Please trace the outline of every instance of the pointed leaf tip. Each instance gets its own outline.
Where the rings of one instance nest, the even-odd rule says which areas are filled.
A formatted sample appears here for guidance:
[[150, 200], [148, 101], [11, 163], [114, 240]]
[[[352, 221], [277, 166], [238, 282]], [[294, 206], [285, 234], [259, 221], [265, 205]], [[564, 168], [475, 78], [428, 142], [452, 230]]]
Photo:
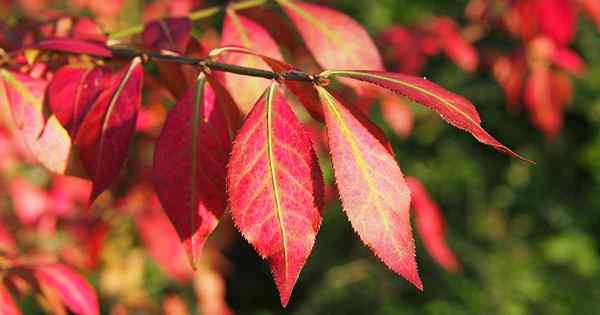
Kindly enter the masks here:
[[506, 154], [532, 164], [536, 163], [516, 153], [501, 143], [482, 128], [480, 116], [475, 107], [470, 101], [461, 96], [446, 90], [442, 87], [423, 78], [403, 74], [377, 71], [329, 70], [320, 74], [323, 78], [334, 77], [338, 77], [349, 78], [367, 82], [381, 87], [406, 97], [417, 103], [421, 104], [428, 107], [436, 112], [446, 121], [450, 124], [458, 128], [469, 132], [475, 139], [484, 144], [490, 145], [495, 149]]
[[392, 154], [349, 109], [322, 87], [317, 87], [322, 102], [336, 182], [342, 202], [343, 208], [354, 229], [361, 239], [382, 262], [392, 270], [403, 277], [422, 291], [422, 283], [418, 273], [415, 257], [415, 249], [409, 215], [410, 193], [401, 171]]
[[219, 105], [213, 88], [202, 77], [170, 111], [156, 146], [152, 176], [157, 195], [166, 213], [177, 232], [193, 268], [195, 268], [205, 242], [208, 237], [215, 229], [226, 206], [225, 180], [227, 163], [231, 146], [225, 117]]
[[446, 234], [445, 236], [446, 224], [442, 212], [432, 199], [423, 184], [417, 179], [413, 177], [406, 177], [407, 183], [411, 191], [412, 207], [414, 210], [415, 223], [417, 231], [424, 244], [425, 248], [431, 257], [441, 266], [449, 272], [458, 272], [461, 268], [460, 263], [446, 242]]
[[268, 260], [283, 306], [287, 305], [298, 276], [312, 249], [321, 221], [319, 203], [323, 189], [323, 180], [310, 139], [289, 105], [282, 96], [274, 81], [249, 114], [234, 142], [227, 178], [231, 213], [235, 224], [242, 234], [254, 247], [260, 256]]

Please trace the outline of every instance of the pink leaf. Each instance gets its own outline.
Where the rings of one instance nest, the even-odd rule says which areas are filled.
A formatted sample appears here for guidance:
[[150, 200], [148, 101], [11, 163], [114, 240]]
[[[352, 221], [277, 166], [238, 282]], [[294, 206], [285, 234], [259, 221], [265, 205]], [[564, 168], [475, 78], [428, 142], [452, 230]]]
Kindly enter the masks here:
[[[221, 42], [221, 46], [240, 46], [252, 50], [261, 51], [261, 54], [274, 59], [283, 60], [281, 53], [277, 45], [269, 33], [261, 26], [255, 22], [243, 16], [239, 15], [234, 10], [227, 10], [223, 26]], [[261, 78], [251, 78], [231, 73], [225, 73], [224, 78], [224, 85], [231, 91], [235, 91], [232, 95], [243, 113], [248, 113], [260, 95], [258, 93], [266, 88], [270, 82]], [[236, 65], [268, 70], [269, 66], [259, 59], [252, 56], [241, 54], [229, 54], [221, 57], [222, 62]]]
[[41, 286], [45, 286], [55, 291], [60, 297], [69, 310], [76, 314], [83, 315], [95, 315], [99, 314], [99, 307], [97, 297], [93, 288], [78, 274], [66, 266], [61, 264], [46, 264], [42, 265], [32, 266], [35, 277]]
[[21, 315], [21, 311], [20, 311], [11, 294], [7, 288], [0, 282], [0, 315]]
[[446, 121], [456, 127], [470, 133], [479, 141], [485, 144], [489, 145], [502, 152], [525, 161], [533, 163], [529, 160], [517, 154], [499, 142], [480, 126], [481, 120], [475, 107], [470, 101], [463, 97], [448, 91], [437, 85], [425, 79], [417, 77], [401, 74], [373, 71], [352, 71], [333, 70], [323, 72], [321, 75], [325, 77], [332, 76], [340, 76], [368, 82], [379, 86], [401, 95], [405, 96], [414, 101], [426, 106], [435, 111]]
[[417, 231], [422, 239], [425, 247], [428, 252], [436, 262], [449, 272], [458, 272], [461, 268], [460, 264], [451, 250], [446, 244], [445, 235], [445, 221], [441, 211], [431, 198], [423, 185], [418, 179], [411, 177], [407, 177], [406, 180], [411, 192], [412, 206], [414, 210]]
[[397, 136], [404, 138], [408, 137], [412, 131], [414, 123], [414, 119], [412, 111], [404, 99], [395, 95], [386, 95], [381, 101], [381, 111], [383, 118]]
[[90, 204], [112, 183], [119, 173], [125, 161], [127, 155], [129, 144], [135, 130], [136, 121], [141, 101], [141, 92], [143, 77], [143, 70], [137, 57], [129, 66], [111, 76], [107, 87], [101, 94], [80, 126], [75, 142], [78, 148], [83, 165], [94, 183], [90, 200]]
[[35, 158], [43, 165], [50, 170], [57, 173], [62, 173], [67, 169], [71, 146], [71, 141], [66, 130], [60, 124], [54, 115], [47, 119], [44, 116], [44, 96], [47, 85], [47, 81], [0, 69], [0, 77], [4, 82], [0, 82], [0, 88], [5, 89], [10, 105], [13, 117], [22, 139], [25, 145]]
[[102, 91], [103, 76], [104, 72], [102, 68], [97, 68], [87, 69], [65, 66], [58, 70], [54, 75], [47, 92], [49, 104], [51, 109], [59, 121], [72, 137], [75, 137], [80, 126], [84, 118]]
[[100, 57], [108, 58], [112, 57], [112, 51], [105, 45], [101, 43], [77, 39], [65, 38], [52, 38], [48, 39], [45, 39], [35, 43], [30, 48], [45, 50], [59, 51], [77, 54], [85, 54]]
[[29, 225], [36, 224], [40, 219], [40, 218], [46, 214], [49, 207], [49, 199], [47, 193], [40, 188], [32, 184], [23, 178], [17, 177], [10, 182], [10, 192], [13, 205], [16, 215], [23, 224]]
[[410, 193], [402, 173], [393, 156], [381, 142], [343, 105], [323, 88], [317, 87], [322, 100], [336, 182], [342, 201], [343, 208], [353, 227], [365, 244], [392, 270], [406, 279], [422, 291], [422, 283], [418, 274], [415, 258], [414, 243], [409, 218]]
[[578, 54], [571, 50], [567, 48], [558, 48], [553, 51], [552, 59], [553, 63], [559, 67], [574, 74], [579, 75], [583, 74], [586, 70], [586, 66], [584, 61]]
[[160, 201], [177, 232], [187, 252], [191, 262], [195, 264], [198, 260], [207, 237], [213, 232], [226, 206], [225, 177], [230, 148], [230, 143], [226, 121], [223, 112], [219, 106], [213, 88], [201, 78], [196, 87], [190, 90], [173, 108], [168, 116], [157, 144], [154, 157], [153, 182]]
[[[364, 28], [350, 17], [333, 9], [313, 4], [289, 0], [277, 0], [295, 25], [315, 59], [324, 69], [369, 69], [381, 71], [384, 69], [380, 54], [370, 37]], [[343, 82], [351, 85], [360, 94], [369, 92], [359, 83], [344, 80]]]
[[312, 249], [321, 221], [320, 209], [322, 201], [323, 183], [319, 166], [309, 137], [289, 105], [278, 91], [277, 83], [273, 83], [266, 93], [253, 108], [235, 139], [227, 176], [228, 189], [231, 212], [235, 224], [246, 239], [253, 245], [260, 256], [268, 260], [279, 292], [282, 305], [286, 306], [300, 272]]

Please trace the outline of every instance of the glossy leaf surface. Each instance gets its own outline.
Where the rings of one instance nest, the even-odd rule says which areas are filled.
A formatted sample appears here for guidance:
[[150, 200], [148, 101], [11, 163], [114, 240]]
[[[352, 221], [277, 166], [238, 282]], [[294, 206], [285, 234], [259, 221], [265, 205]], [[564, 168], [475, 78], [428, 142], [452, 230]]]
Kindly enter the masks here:
[[287, 305], [298, 276], [312, 249], [321, 221], [320, 209], [322, 201], [323, 182], [319, 166], [308, 135], [296, 117], [290, 106], [283, 98], [278, 91], [276, 82], [272, 84], [262, 99], [255, 105], [235, 139], [227, 179], [231, 212], [235, 225], [261, 256], [268, 261], [278, 289], [282, 306]]
[[76, 137], [75, 143], [79, 151], [81, 160], [85, 169], [92, 180], [93, 186], [90, 203], [94, 201], [114, 180], [118, 175], [125, 161], [129, 147], [129, 144], [135, 130], [136, 121], [141, 101], [141, 92], [143, 77], [143, 71], [139, 59], [136, 58], [129, 66], [111, 75], [107, 88], [102, 92], [83, 121]]
[[54, 74], [53, 78], [48, 87], [47, 93], [50, 107], [53, 112], [61, 124], [69, 133], [74, 138], [84, 118], [102, 91], [102, 79], [105, 72], [100, 68], [87, 69], [70, 67], [67, 66], [60, 69]]
[[197, 86], [190, 90], [170, 111], [156, 146], [153, 170], [153, 182], [160, 201], [177, 232], [193, 264], [197, 261], [207, 238], [217, 225], [227, 203], [225, 188], [226, 167], [231, 146], [225, 117], [219, 105], [213, 89], [204, 79], [200, 79]]

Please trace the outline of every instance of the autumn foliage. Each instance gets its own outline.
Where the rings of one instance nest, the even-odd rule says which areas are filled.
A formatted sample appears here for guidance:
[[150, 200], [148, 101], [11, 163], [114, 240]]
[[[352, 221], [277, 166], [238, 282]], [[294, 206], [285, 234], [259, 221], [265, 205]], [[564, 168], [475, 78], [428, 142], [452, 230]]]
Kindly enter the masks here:
[[[384, 134], [367, 114], [374, 99], [382, 99], [382, 114], [397, 134], [408, 137], [413, 124], [409, 101], [428, 107], [449, 124], [472, 135], [474, 139], [512, 157], [531, 162], [507, 147], [483, 128], [485, 121], [471, 101], [419, 76], [429, 57], [444, 54], [462, 70], [471, 72], [486, 67], [503, 88], [511, 111], [522, 98], [534, 125], [552, 138], [560, 131], [564, 107], [570, 103], [572, 77], [585, 72], [585, 62], [569, 47], [576, 27], [575, 15], [584, 11], [600, 25], [600, 10], [595, 1], [472, 1], [467, 9], [468, 28], [447, 17], [434, 17], [417, 26], [391, 26], [373, 41], [365, 29], [351, 17], [326, 5], [289, 0], [233, 2], [223, 7], [209, 7], [191, 0], [187, 5], [159, 1], [145, 9], [145, 25], [106, 33], [103, 27], [115, 30], [110, 17], [120, 10], [119, 1], [107, 1], [110, 5], [98, 6], [95, 1], [72, 1], [74, 5], [91, 10], [98, 20], [54, 12], [51, 19], [0, 23], [0, 104], [3, 108], [0, 144], [3, 182], [13, 199], [17, 222], [43, 233], [53, 233], [59, 224], [79, 245], [54, 256], [18, 249], [6, 222], [0, 221], [1, 314], [20, 314], [13, 298], [35, 292], [50, 311], [99, 314], [98, 298], [93, 288], [74, 270], [94, 268], [102, 254], [109, 216], [101, 210], [117, 203], [120, 212], [132, 216], [142, 241], [150, 253], [176, 282], [195, 282], [198, 297], [211, 315], [231, 312], [223, 300], [223, 282], [218, 269], [219, 245], [205, 245], [225, 215], [269, 266], [283, 306], [287, 306], [296, 283], [314, 247], [326, 206], [339, 196], [343, 210], [358, 237], [384, 265], [420, 290], [434, 284], [422, 283], [417, 268], [411, 218], [413, 213], [416, 229], [431, 257], [449, 272], [461, 271], [461, 264], [446, 243], [444, 216], [418, 178], [405, 177]], [[475, 44], [493, 25], [522, 43], [517, 49], [505, 54], [477, 50]], [[39, 164], [51, 171], [47, 192], [15, 173], [21, 160]], [[194, 23], [222, 12], [222, 32], [197, 32]], [[334, 187], [322, 179], [323, 160], [332, 160]], [[30, 16], [51, 12], [46, 1], [39, 1]], [[382, 58], [375, 42], [386, 45]], [[168, 307], [177, 308], [177, 298], [171, 299]], [[192, 268], [204, 277], [195, 278]]]

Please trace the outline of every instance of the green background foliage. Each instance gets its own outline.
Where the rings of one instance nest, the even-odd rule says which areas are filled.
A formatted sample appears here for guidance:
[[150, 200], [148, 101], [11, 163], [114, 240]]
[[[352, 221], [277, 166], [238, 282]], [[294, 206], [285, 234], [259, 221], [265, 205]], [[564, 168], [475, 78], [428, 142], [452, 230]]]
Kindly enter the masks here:
[[[594, 24], [580, 17], [574, 48], [582, 54], [590, 68], [584, 76], [575, 80], [575, 98], [565, 114], [565, 125], [558, 137], [550, 141], [532, 126], [523, 110], [513, 113], [506, 112], [504, 93], [488, 72], [465, 73], [444, 57], [431, 58], [423, 74], [429, 79], [472, 100], [480, 112], [484, 127], [506, 144], [537, 162], [534, 166], [504, 156], [474, 141], [468, 134], [458, 131], [419, 105], [412, 106], [417, 118], [414, 133], [406, 141], [395, 137], [375, 109], [373, 117], [392, 140], [397, 159], [405, 174], [420, 178], [447, 216], [449, 242], [465, 268], [461, 274], [449, 274], [434, 263], [417, 239], [417, 258], [426, 291], [421, 293], [390, 271], [368, 252], [353, 232], [339, 206], [327, 209], [314, 251], [305, 267], [286, 313], [294, 314], [597, 314], [600, 297], [600, 257], [598, 253], [600, 235], [600, 107], [600, 39]], [[354, 17], [374, 34], [392, 24], [414, 24], [430, 16], [443, 15], [462, 21], [466, 1], [338, 1], [331, 4]], [[240, 241], [229, 254], [236, 267], [229, 280], [228, 297], [232, 307], [244, 314], [276, 314], [281, 312], [267, 268], [244, 242]], [[506, 45], [506, 38], [485, 45]]]

